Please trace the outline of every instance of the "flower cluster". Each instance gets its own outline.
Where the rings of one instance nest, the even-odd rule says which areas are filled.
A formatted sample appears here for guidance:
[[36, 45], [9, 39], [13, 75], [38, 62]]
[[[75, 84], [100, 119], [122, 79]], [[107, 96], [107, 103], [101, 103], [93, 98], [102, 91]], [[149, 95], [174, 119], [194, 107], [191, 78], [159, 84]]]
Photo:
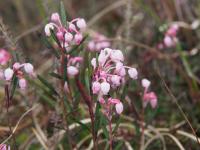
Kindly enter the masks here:
[[97, 94], [99, 97], [99, 101], [102, 105], [106, 104], [106, 107], [110, 107], [113, 103], [115, 105], [117, 113], [121, 113], [123, 109], [123, 105], [121, 104], [120, 100], [109, 98], [106, 103], [103, 97], [103, 96], [108, 95], [108, 94], [111, 89], [115, 89], [124, 83], [127, 72], [128, 72], [129, 77], [133, 79], [137, 79], [138, 73], [136, 69], [123, 65], [124, 59], [123, 53], [119, 50], [115, 50], [108, 48], [104, 48], [106, 49], [101, 50], [100, 55], [99, 53], [98, 59], [94, 58], [91, 61], [94, 71], [92, 82], [92, 90], [93, 94]]
[[12, 68], [9, 67], [5, 69], [3, 75], [4, 73], [3, 79], [9, 82], [9, 80], [10, 82], [15, 74], [16, 76], [19, 80], [19, 86], [22, 90], [26, 89], [27, 85], [27, 82], [25, 78], [25, 74], [27, 74], [31, 77], [35, 76], [34, 75], [34, 69], [33, 65], [29, 63], [25, 63], [21, 64], [18, 62], [17, 62], [13, 64]]
[[67, 27], [64, 26], [61, 21], [60, 17], [58, 13], [53, 13], [51, 16], [50, 23], [46, 24], [45, 29], [44, 28], [46, 36], [51, 36], [51, 31], [52, 29], [55, 33], [63, 49], [67, 50], [65, 51], [70, 51], [71, 46], [74, 45], [79, 45], [83, 38], [82, 31], [84, 31], [86, 28], [86, 23], [84, 19], [80, 18], [73, 19], [72, 21], [68, 22], [67, 23]]
[[25, 73], [31, 76], [34, 76], [34, 69], [33, 65], [29, 63], [25, 63], [21, 64], [19, 62], [15, 62], [12, 66], [12, 68], [8, 67], [6, 69], [5, 65], [11, 60], [11, 56], [10, 53], [3, 49], [1, 49], [0, 52], [0, 62], [1, 66], [0, 73], [0, 79], [9, 82], [11, 81], [14, 75], [16, 75], [17, 78], [18, 76], [19, 82], [19, 86], [21, 89], [25, 89], [27, 86], [27, 82], [25, 78], [24, 79]]
[[155, 108], [157, 105], [157, 97], [155, 93], [151, 91], [149, 93], [148, 89], [149, 91], [149, 87], [151, 83], [150, 81], [146, 79], [142, 79], [142, 85], [144, 88], [144, 92], [143, 99], [144, 107], [146, 107], [149, 102], [152, 108]]
[[179, 26], [176, 24], [172, 24], [174, 25], [171, 25], [165, 33], [164, 37], [163, 42], [158, 45], [158, 48], [163, 49], [165, 47], [170, 48], [176, 46], [177, 41], [178, 43], [177, 33], [179, 29]]
[[111, 46], [111, 44], [105, 36], [99, 33], [95, 32], [91, 34], [91, 38], [92, 38], [88, 43], [88, 50], [91, 51], [98, 51], [98, 52], [105, 48], [107, 48]]

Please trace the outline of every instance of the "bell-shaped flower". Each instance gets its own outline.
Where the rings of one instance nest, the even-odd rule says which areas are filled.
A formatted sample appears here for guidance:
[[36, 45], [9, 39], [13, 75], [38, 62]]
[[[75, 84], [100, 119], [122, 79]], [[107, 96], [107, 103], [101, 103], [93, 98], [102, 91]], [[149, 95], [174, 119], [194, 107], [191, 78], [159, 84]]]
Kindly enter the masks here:
[[24, 69], [26, 73], [31, 74], [29, 75], [33, 74], [34, 70], [34, 69], [33, 65], [29, 63], [25, 63], [24, 65]]
[[123, 104], [120, 102], [116, 104], [115, 107], [117, 113], [120, 114], [123, 112]]
[[45, 26], [44, 32], [45, 31], [46, 36], [50, 36], [51, 34], [51, 30], [55, 29], [54, 28], [54, 25], [51, 23], [47, 24]]
[[4, 76], [6, 80], [11, 80], [13, 76], [14, 72], [11, 68], [7, 68], [4, 72]]
[[73, 76], [77, 75], [79, 71], [78, 70], [77, 68], [73, 66], [69, 66], [68, 68], [67, 66], [67, 72], [69, 76]]
[[24, 88], [25, 90], [27, 86], [27, 82], [24, 78], [20, 78], [22, 79], [19, 79], [19, 85], [20, 89], [24, 90]]
[[82, 19], [78, 19], [78, 21], [76, 23], [77, 27], [82, 30], [84, 30], [86, 28], [86, 24], [85, 20], [81, 18]]
[[138, 77], [138, 73], [136, 69], [134, 68], [130, 68], [129, 70], [128, 68], [128, 73], [130, 77], [130, 78], [135, 79], [139, 78]]
[[92, 88], [93, 94], [95, 94], [99, 93], [99, 92], [101, 88], [101, 84], [98, 82], [96, 81], [92, 83]]
[[107, 95], [110, 90], [110, 84], [107, 82], [105, 81], [101, 83], [101, 92], [104, 94], [102, 95]]
[[146, 89], [148, 89], [151, 83], [149, 80], [144, 78], [143, 80], [142, 78], [142, 86]]
[[116, 62], [120, 61], [124, 61], [124, 57], [122, 52], [119, 50], [112, 50], [110, 57], [112, 61]]

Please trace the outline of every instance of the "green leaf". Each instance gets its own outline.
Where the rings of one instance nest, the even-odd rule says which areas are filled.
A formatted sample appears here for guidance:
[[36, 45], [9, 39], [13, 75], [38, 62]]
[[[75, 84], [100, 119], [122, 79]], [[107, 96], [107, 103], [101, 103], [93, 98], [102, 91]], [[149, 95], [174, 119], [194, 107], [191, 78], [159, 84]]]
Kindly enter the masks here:
[[79, 124], [82, 128], [83, 129], [88, 131], [91, 132], [90, 128], [88, 126], [81, 122], [77, 119], [73, 117], [72, 116], [72, 120]]
[[89, 77], [90, 77], [89, 73], [89, 69], [87, 68], [86, 67], [85, 74], [85, 84], [90, 95], [90, 81]]
[[95, 122], [94, 127], [96, 135], [99, 129], [102, 118], [102, 116], [100, 112], [100, 110], [101, 106], [99, 102], [97, 102], [95, 113]]
[[61, 1], [60, 4], [60, 11], [61, 21], [64, 26], [67, 27], [67, 19], [64, 5], [63, 1]]
[[59, 95], [52, 85], [52, 84], [49, 83], [49, 82], [39, 75], [38, 74], [38, 79], [50, 90], [53, 95], [55, 95], [59, 96]]
[[16, 75], [14, 75], [12, 81], [12, 83], [11, 88], [12, 86], [11, 91], [11, 93], [10, 96], [11, 94], [10, 99], [14, 98], [13, 97], [18, 83], [18, 79]]
[[61, 75], [60, 75], [56, 73], [52, 72], [48, 74], [51, 75], [51, 76], [56, 78], [59, 79], [63, 79]]
[[123, 145], [123, 141], [120, 141], [116, 146], [114, 150], [121, 150]]
[[68, 61], [66, 57], [64, 57], [64, 70], [63, 77], [64, 81], [68, 81], [67, 68], [67, 61]]
[[112, 132], [114, 134], [117, 130], [121, 121], [121, 119], [119, 115], [119, 119], [118, 119], [115, 127]]
[[42, 37], [41, 40], [44, 45], [49, 49], [52, 50], [53, 54], [59, 59], [60, 57], [59, 51], [55, 49], [47, 39], [46, 37]]

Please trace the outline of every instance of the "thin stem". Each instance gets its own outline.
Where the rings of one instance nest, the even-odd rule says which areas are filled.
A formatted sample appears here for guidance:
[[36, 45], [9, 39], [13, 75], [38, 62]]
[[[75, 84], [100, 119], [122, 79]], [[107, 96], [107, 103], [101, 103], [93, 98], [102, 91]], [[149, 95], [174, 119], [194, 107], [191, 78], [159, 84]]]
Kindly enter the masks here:
[[[63, 112], [64, 128], [65, 126], [67, 138], [70, 150], [71, 148], [72, 150], [71, 142], [70, 138], [69, 131], [68, 123], [66, 115], [67, 115], [67, 111], [64, 103], [64, 94], [65, 96], [64, 89], [64, 84], [65, 84], [64, 80], [60, 80], [61, 90], [62, 94], [61, 101], [61, 105]], [[62, 78], [64, 75], [64, 66], [65, 68], [64, 63], [65, 65], [64, 60], [65, 56], [63, 52], [61, 58], [60, 62], [61, 61], [60, 71]]]
[[113, 140], [112, 133], [112, 123], [110, 118], [109, 121], [109, 138], [110, 150], [112, 150], [113, 145], [112, 147]]
[[79, 80], [77, 75], [75, 79], [76, 80], [76, 84], [81, 94], [82, 95], [85, 102], [88, 107], [89, 111], [89, 114], [91, 119], [92, 133], [93, 137], [94, 149], [96, 150], [97, 148], [97, 137], [95, 131], [95, 119], [93, 109], [93, 105], [92, 101], [91, 96], [87, 95], [84, 89], [84, 87], [80, 81]]
[[140, 124], [142, 132], [141, 130], [141, 134], [140, 145], [140, 150], [141, 150], [145, 149], [143, 148], [144, 144], [144, 139], [145, 141], [144, 136], [144, 102], [142, 102], [142, 109], [141, 116], [141, 120]]

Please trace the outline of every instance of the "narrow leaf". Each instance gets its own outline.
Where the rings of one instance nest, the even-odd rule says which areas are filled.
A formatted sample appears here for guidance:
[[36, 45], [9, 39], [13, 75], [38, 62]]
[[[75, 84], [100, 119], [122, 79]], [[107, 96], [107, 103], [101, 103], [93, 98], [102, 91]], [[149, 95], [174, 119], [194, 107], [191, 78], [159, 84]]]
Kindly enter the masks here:
[[66, 28], [67, 26], [67, 19], [64, 5], [63, 1], [61, 1], [60, 4], [60, 14], [62, 23]]
[[59, 95], [52, 85], [46, 80], [42, 77], [39, 75], [38, 74], [38, 79], [49, 89], [52, 93], [59, 96]]

